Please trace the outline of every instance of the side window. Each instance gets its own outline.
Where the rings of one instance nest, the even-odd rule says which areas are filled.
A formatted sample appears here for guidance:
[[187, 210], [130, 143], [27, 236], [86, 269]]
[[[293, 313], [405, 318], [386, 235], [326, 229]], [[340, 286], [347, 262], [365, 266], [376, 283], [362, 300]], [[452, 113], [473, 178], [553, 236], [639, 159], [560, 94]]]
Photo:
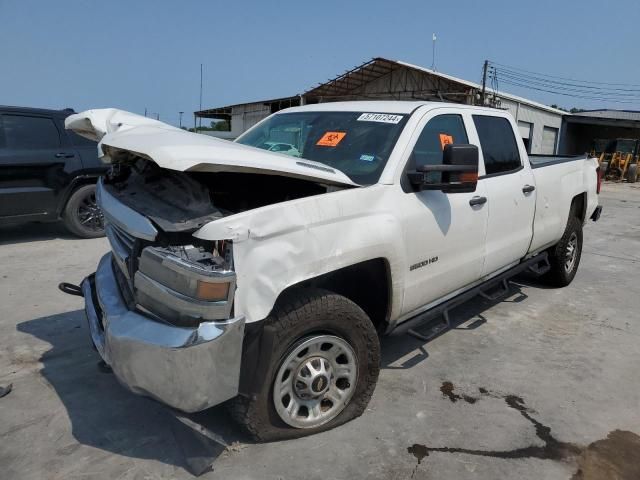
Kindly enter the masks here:
[[83, 137], [70, 130], [65, 131], [70, 138], [73, 145], [79, 147], [96, 147], [98, 143], [94, 141]]
[[6, 147], [18, 149], [45, 149], [56, 148], [60, 146], [60, 140], [58, 130], [51, 118], [13, 115], [4, 115], [3, 119]]
[[478, 134], [483, 155], [486, 173], [487, 175], [507, 172], [519, 169], [522, 166], [516, 141], [511, 124], [506, 118], [490, 116], [473, 115], [474, 123]]
[[443, 114], [435, 117], [428, 121], [424, 127], [413, 149], [411, 160], [414, 168], [424, 165], [429, 165], [442, 164], [444, 146], [449, 143], [466, 144], [468, 140], [462, 117], [456, 114]]

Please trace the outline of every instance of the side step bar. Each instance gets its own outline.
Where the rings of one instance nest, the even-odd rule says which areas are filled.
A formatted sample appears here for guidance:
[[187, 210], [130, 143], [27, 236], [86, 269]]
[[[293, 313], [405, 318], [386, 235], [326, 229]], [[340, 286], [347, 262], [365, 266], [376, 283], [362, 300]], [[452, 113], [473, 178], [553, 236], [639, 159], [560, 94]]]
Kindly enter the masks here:
[[[482, 284], [472, 288], [398, 325], [388, 334], [393, 335], [409, 334], [423, 341], [428, 341], [451, 327], [449, 312], [454, 308], [479, 295], [491, 301], [501, 298], [509, 292], [509, 279], [522, 272], [529, 271], [537, 275], [541, 275], [549, 271], [550, 267], [547, 251], [523, 261], [499, 275], [488, 280]], [[440, 323], [434, 324], [430, 335], [424, 335], [414, 330], [431, 322], [439, 317], [441, 319]], [[498, 286], [499, 290], [495, 291]]]

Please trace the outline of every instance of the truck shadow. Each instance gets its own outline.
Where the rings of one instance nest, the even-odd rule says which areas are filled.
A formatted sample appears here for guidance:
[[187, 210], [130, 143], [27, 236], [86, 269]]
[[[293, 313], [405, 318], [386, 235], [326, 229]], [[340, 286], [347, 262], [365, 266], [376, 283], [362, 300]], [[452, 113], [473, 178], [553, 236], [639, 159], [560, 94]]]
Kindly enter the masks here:
[[79, 310], [35, 319], [18, 324], [17, 329], [51, 344], [51, 349], [41, 356], [42, 368], [39, 372], [54, 390], [66, 409], [74, 437], [79, 443], [116, 454], [139, 459], [151, 459], [185, 469], [193, 474], [201, 474], [225, 448], [225, 444], [231, 445], [235, 442], [249, 443], [250, 439], [231, 421], [224, 406], [215, 407], [195, 415], [176, 416], [171, 410], [152, 400], [132, 394], [119, 384], [114, 375], [98, 367], [99, 356], [91, 347], [84, 311]]
[[[509, 282], [510, 290], [505, 296], [492, 300], [477, 296], [450, 311], [449, 315], [451, 328], [438, 331], [431, 329], [442, 320], [437, 319], [417, 329], [418, 333], [427, 336], [434, 335], [428, 340], [422, 340], [408, 334], [396, 336], [381, 337], [381, 368], [388, 369], [408, 369], [428, 359], [429, 353], [425, 347], [432, 341], [451, 330], [460, 330], [471, 331], [479, 328], [487, 322], [483, 313], [497, 304], [504, 302], [519, 303], [525, 301], [528, 297], [521, 289], [525, 286], [529, 286], [531, 281], [536, 281], [528, 276], [518, 276]], [[532, 283], [531, 286], [539, 286]], [[400, 363], [400, 359], [406, 359]]]
[[[114, 375], [99, 367], [99, 356], [91, 346], [84, 311], [77, 310], [18, 323], [17, 329], [50, 344], [51, 348], [39, 358], [43, 368], [39, 372], [54, 390], [67, 411], [73, 436], [79, 443], [119, 455], [140, 459], [149, 459], [182, 468], [196, 475], [206, 472], [217, 457], [229, 446], [238, 443], [254, 443], [232, 420], [223, 405], [193, 415], [180, 415], [155, 401], [131, 393], [119, 384]], [[382, 342], [382, 369], [407, 369], [427, 359], [426, 342], [405, 335], [396, 337], [383, 337]], [[483, 312], [500, 302], [520, 302], [528, 297], [521, 291], [522, 283], [512, 282], [511, 291], [506, 297], [491, 301], [478, 297], [454, 309], [450, 316], [452, 329], [470, 331], [481, 327], [486, 321]], [[398, 360], [417, 350], [418, 354], [398, 365]], [[61, 451], [60, 455], [73, 454]]]

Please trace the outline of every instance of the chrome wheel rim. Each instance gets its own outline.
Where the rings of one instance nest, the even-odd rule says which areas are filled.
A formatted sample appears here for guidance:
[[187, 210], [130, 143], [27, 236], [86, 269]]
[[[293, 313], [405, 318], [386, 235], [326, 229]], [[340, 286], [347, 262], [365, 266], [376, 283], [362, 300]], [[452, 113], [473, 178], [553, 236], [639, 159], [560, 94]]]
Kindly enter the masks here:
[[77, 212], [78, 220], [83, 227], [93, 231], [100, 231], [104, 229], [104, 219], [103, 214], [97, 204], [95, 193], [95, 191], [89, 195], [86, 195], [79, 204]]
[[358, 371], [355, 352], [347, 342], [339, 337], [328, 335], [317, 335], [304, 339], [292, 348], [281, 364], [274, 381], [273, 390], [273, 399], [276, 411], [285, 423], [296, 428], [313, 428], [329, 422], [343, 410], [352, 398], [356, 387]]
[[576, 232], [573, 232], [570, 237], [566, 247], [565, 256], [565, 265], [564, 265], [566, 273], [570, 273], [573, 269], [576, 262], [578, 249], [578, 237]]

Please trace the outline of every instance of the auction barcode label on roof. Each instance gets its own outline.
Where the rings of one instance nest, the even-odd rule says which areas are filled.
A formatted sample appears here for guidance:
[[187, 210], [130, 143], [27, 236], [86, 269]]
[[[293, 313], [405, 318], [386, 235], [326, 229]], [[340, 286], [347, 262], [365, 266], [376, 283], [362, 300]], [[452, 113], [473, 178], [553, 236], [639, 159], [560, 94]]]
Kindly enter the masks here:
[[360, 121], [368, 121], [386, 123], [397, 124], [403, 119], [402, 115], [385, 114], [377, 113], [362, 113], [357, 120]]

